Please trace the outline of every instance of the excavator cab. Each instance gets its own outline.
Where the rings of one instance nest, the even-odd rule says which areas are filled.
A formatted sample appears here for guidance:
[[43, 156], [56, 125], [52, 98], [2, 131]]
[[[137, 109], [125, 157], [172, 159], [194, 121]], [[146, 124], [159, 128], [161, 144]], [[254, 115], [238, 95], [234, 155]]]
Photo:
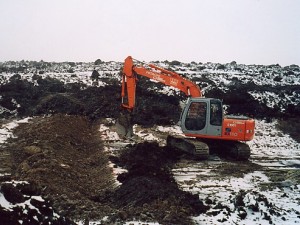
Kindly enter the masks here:
[[222, 132], [223, 110], [221, 101], [217, 99], [207, 98], [189, 98], [186, 103], [185, 107], [182, 112], [180, 122], [181, 128], [184, 134], [196, 135], [211, 136], [221, 136]]
[[224, 116], [222, 104], [221, 100], [217, 99], [209, 98], [200, 98], [197, 97], [193, 98], [189, 98], [182, 112], [180, 121], [180, 125], [183, 132], [186, 136], [201, 138], [218, 139], [234, 141], [249, 141], [253, 139], [254, 135], [255, 122], [253, 119], [243, 116]]

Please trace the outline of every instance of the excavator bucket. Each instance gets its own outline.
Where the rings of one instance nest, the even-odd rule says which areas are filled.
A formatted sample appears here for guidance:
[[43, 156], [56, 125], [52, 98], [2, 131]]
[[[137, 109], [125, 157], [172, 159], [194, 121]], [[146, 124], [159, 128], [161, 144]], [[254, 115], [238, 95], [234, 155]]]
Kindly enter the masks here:
[[133, 135], [133, 131], [132, 116], [130, 112], [123, 110], [125, 111], [120, 112], [120, 114], [118, 118], [117, 117], [116, 126], [118, 135], [122, 138], [125, 138], [130, 139]]

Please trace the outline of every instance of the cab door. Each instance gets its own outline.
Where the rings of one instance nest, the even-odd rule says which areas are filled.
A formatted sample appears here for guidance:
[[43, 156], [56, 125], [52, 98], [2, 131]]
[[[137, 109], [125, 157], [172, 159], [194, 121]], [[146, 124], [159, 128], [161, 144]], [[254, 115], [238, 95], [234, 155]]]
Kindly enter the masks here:
[[186, 133], [197, 134], [201, 134], [205, 135], [207, 132], [208, 105], [206, 100], [203, 98], [191, 98], [190, 100], [189, 98], [184, 109], [181, 116], [181, 127], [183, 132]]
[[210, 103], [209, 118], [209, 124], [207, 130], [207, 134], [211, 136], [221, 136], [222, 134], [222, 130], [223, 112], [222, 103], [220, 100], [216, 99], [210, 99]]
[[222, 126], [223, 114], [222, 103], [219, 99], [201, 98], [190, 98], [187, 102], [185, 107], [182, 113], [180, 122], [183, 133], [191, 135], [196, 134], [194, 135], [209, 136], [221, 136], [222, 132]]

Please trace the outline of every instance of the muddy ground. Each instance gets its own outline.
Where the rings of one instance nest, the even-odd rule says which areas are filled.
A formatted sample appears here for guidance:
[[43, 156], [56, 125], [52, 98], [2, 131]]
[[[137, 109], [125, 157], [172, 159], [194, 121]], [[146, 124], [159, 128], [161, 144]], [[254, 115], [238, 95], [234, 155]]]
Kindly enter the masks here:
[[[122, 224], [126, 221], [136, 220], [147, 221], [157, 221], [162, 224], [192, 224], [190, 217], [205, 213], [209, 208], [209, 204], [205, 204], [195, 195], [181, 189], [172, 176], [171, 169], [180, 165], [184, 167], [185, 159], [190, 163], [190, 158], [171, 151], [165, 147], [161, 147], [156, 143], [143, 142], [130, 145], [120, 150], [118, 154], [111, 155], [105, 149], [106, 144], [100, 139], [99, 127], [106, 117], [114, 118], [118, 116], [120, 100], [119, 92], [120, 86], [113, 83], [109, 86], [100, 88], [92, 87], [82, 89], [76, 85], [66, 85], [56, 80], [38, 78], [39, 86], [35, 87], [31, 83], [15, 78], [9, 84], [1, 86], [1, 105], [10, 110], [0, 115], [8, 121], [17, 118], [12, 112], [17, 109], [17, 117], [34, 116], [28, 123], [20, 124], [14, 131], [14, 138], [8, 140], [8, 143], [1, 148], [1, 154], [10, 153], [3, 162], [10, 168], [11, 175], [1, 177], [2, 184], [1, 191], [9, 199], [18, 193], [19, 198], [11, 201], [24, 202], [28, 196], [41, 195], [53, 209], [64, 217], [55, 224], [69, 224], [73, 221], [80, 220], [98, 220], [105, 224]], [[179, 100], [183, 100], [182, 96], [174, 97], [138, 89], [139, 95], [139, 104], [133, 122], [145, 126], [175, 124], [180, 114]], [[279, 112], [274, 112], [244, 95], [233, 92], [231, 100], [227, 100], [232, 106], [228, 111], [235, 112], [239, 108], [245, 111], [251, 107], [251, 113], [256, 113], [256, 117], [274, 116], [283, 117]], [[256, 169], [251, 162], [237, 166], [228, 166], [220, 165], [217, 171], [221, 174], [240, 177], [245, 173]], [[0, 208], [0, 216], [5, 215], [8, 219], [6, 224], [15, 224], [20, 218], [32, 225], [33, 219], [26, 219], [19, 209], [18, 213], [8, 216], [4, 210]], [[111, 166], [111, 162], [129, 171], [115, 178]], [[24, 180], [30, 182], [25, 187], [21, 185], [13, 186], [4, 183], [13, 180]], [[282, 121], [281, 128], [298, 133]], [[17, 108], [13, 103], [13, 98], [22, 106]], [[240, 103], [243, 96], [248, 99], [244, 103]], [[207, 96], [216, 94], [212, 92]], [[117, 184], [116, 179], [122, 184]]]
[[14, 130], [14, 134], [17, 138], [11, 139], [5, 149], [10, 149], [12, 154], [12, 180], [27, 180], [36, 194], [40, 194], [52, 204], [57, 213], [73, 220], [100, 220], [106, 216], [110, 216], [105, 222], [114, 224], [119, 221], [134, 220], [157, 221], [164, 224], [191, 224], [189, 217], [193, 215], [195, 216], [208, 210], [196, 195], [180, 190], [170, 172], [171, 165], [176, 161], [178, 156], [168, 149], [159, 147], [157, 143], [142, 143], [126, 147], [118, 156], [110, 157], [111, 161], [117, 165], [127, 169], [128, 173], [122, 174], [116, 178], [123, 184], [118, 187], [113, 176], [112, 169], [109, 165], [109, 156], [105, 151], [101, 142], [97, 122], [92, 123], [82, 116], [57, 114], [52, 116], [34, 118], [28, 123], [22, 124]]

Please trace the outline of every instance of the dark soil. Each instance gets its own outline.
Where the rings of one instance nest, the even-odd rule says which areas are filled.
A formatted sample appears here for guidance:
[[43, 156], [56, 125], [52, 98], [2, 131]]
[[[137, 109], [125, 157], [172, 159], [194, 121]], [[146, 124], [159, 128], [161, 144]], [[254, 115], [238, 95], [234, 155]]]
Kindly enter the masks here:
[[13, 179], [28, 181], [39, 188], [43, 196], [53, 202], [54, 208], [63, 214], [75, 218], [84, 218], [87, 216], [93, 217], [95, 216], [100, 217], [110, 212], [109, 207], [94, 204], [93, 199], [97, 196], [114, 187], [111, 170], [108, 166], [108, 157], [104, 151], [97, 130], [98, 126], [93, 126], [85, 117], [57, 114], [52, 116], [43, 118], [36, 118], [30, 123], [21, 125], [14, 131], [18, 138], [11, 140], [7, 147], [12, 152], [13, 164]]
[[[177, 155], [166, 148], [159, 147], [157, 143], [142, 143], [120, 150], [120, 156], [111, 158], [112, 161], [127, 169], [128, 173], [122, 174], [117, 178], [123, 184], [117, 188], [110, 168], [107, 154], [104, 150], [97, 131], [97, 123], [90, 123], [86, 117], [57, 114], [47, 117], [37, 117], [27, 124], [22, 124], [13, 132], [18, 138], [11, 139], [6, 148], [12, 152], [13, 164], [13, 179], [29, 181], [31, 195], [42, 195], [53, 207], [56, 212], [71, 219], [96, 219], [100, 220], [105, 216], [109, 216], [108, 220], [113, 224], [128, 220], [157, 221], [163, 224], [192, 224], [189, 216], [195, 216], [206, 211], [207, 207], [199, 200], [198, 196], [180, 190], [170, 172], [172, 165], [177, 160]], [[10, 188], [20, 195], [9, 195], [14, 197], [8, 200], [13, 203], [25, 201], [23, 195], [16, 189]], [[1, 187], [5, 191], [5, 182]]]
[[194, 195], [190, 193], [180, 190], [170, 171], [173, 163], [176, 162], [177, 155], [171, 149], [159, 147], [157, 143], [152, 143], [144, 142], [128, 148], [124, 150], [118, 160], [115, 160], [119, 165], [127, 169], [128, 173], [120, 175], [118, 179], [122, 184], [120, 187], [108, 196], [108, 200], [117, 203], [130, 219], [146, 217], [149, 220], [157, 221], [162, 224], [193, 224], [189, 217], [198, 215], [205, 212], [208, 208], [199, 199], [198, 195]]
[[298, 142], [300, 143], [300, 124], [299, 115], [298, 117], [284, 118], [283, 117], [280, 121], [279, 119], [278, 128], [280, 129], [285, 133], [291, 134], [289, 135]]
[[[38, 75], [36, 79], [39, 86], [34, 86], [34, 84], [25, 80], [21, 80], [19, 76], [14, 75], [9, 83], [0, 86], [1, 99], [0, 100], [0, 105], [12, 111], [16, 110], [19, 117], [41, 115], [59, 113], [63, 113], [71, 115], [80, 115], [85, 116], [90, 120], [95, 120], [108, 117], [117, 118], [119, 114], [121, 102], [121, 88], [119, 83], [111, 82], [106, 87], [86, 87], [82, 84], [65, 84], [58, 80], [51, 78], [41, 79]], [[147, 91], [146, 86], [145, 89], [138, 89], [137, 105], [134, 116], [134, 122], [142, 125], [149, 126], [155, 124], [162, 125], [171, 124], [177, 121], [180, 115], [179, 100], [175, 97]], [[12, 118], [16, 115], [12, 113], [6, 112], [0, 114], [0, 118]], [[19, 105], [19, 107], [13, 103], [13, 98]], [[172, 110], [172, 114], [168, 113]]]

